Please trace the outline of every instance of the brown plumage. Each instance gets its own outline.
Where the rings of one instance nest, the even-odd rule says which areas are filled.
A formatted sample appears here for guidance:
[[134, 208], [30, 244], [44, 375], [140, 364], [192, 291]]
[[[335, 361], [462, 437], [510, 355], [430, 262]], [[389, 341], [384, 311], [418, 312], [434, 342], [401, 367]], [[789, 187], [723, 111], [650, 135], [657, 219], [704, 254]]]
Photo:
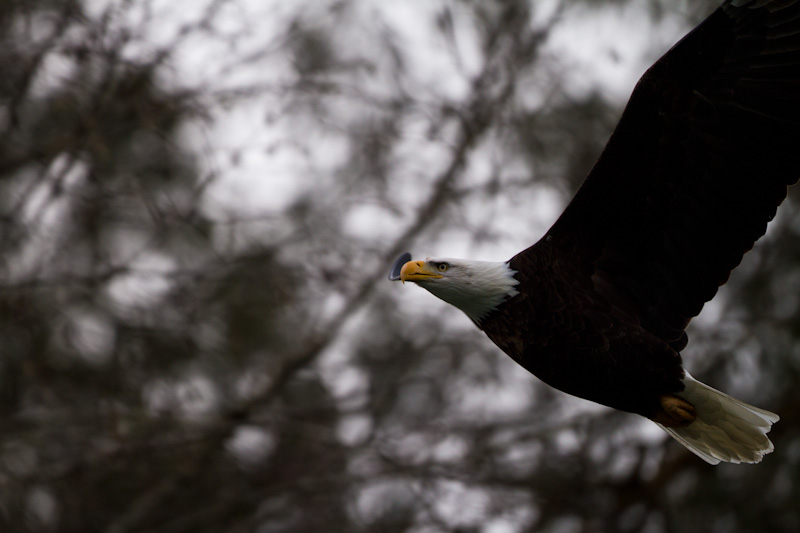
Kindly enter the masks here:
[[[705, 405], [707, 394], [684, 390], [688, 385], [679, 353], [687, 344], [685, 329], [765, 230], [791, 185], [800, 178], [800, 0], [729, 0], [653, 65], [639, 81], [613, 135], [587, 179], [559, 219], [541, 240], [507, 262], [518, 284], [484, 316], [467, 312], [501, 349], [548, 384], [573, 395], [655, 419], [665, 426], [664, 410], [673, 408], [667, 398], [676, 393]], [[757, 457], [703, 451], [704, 442], [687, 444], [682, 436], [669, 432], [711, 463], [720, 460], [755, 462], [772, 449], [767, 438]], [[417, 278], [405, 266], [406, 278], [437, 294], [436, 280]], [[764, 420], [775, 421], [777, 417], [766, 412]], [[694, 414], [679, 424], [691, 424]], [[423, 261], [413, 268], [424, 269]]]
[[[573, 201], [543, 239], [509, 261], [521, 281], [520, 296], [504, 304], [482, 327], [498, 345], [511, 335], [527, 338], [523, 351], [501, 347], [540, 378], [566, 392], [620, 409], [651, 416], [658, 405], [652, 394], [682, 391], [680, 350], [688, 343], [684, 330], [765, 230], [791, 185], [800, 178], [800, 2], [769, 2], [761, 7], [723, 5], [651, 67], [640, 80], [609, 143]], [[520, 316], [528, 318], [520, 328]]]

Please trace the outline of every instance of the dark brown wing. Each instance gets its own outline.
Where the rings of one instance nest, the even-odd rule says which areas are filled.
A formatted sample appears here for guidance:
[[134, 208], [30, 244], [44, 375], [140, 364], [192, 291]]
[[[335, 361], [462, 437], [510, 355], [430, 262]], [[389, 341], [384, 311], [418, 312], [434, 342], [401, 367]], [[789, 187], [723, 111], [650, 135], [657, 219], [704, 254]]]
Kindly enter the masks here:
[[[596, 290], [679, 351], [686, 343], [684, 328], [714, 294], [764, 231], [786, 193], [786, 188], [800, 177], [800, 1], [727, 1], [648, 70], [640, 80], [613, 136], [577, 195], [545, 237], [552, 248], [562, 252], [582, 274], [591, 275]], [[535, 245], [511, 260], [522, 268], [537, 250]]]

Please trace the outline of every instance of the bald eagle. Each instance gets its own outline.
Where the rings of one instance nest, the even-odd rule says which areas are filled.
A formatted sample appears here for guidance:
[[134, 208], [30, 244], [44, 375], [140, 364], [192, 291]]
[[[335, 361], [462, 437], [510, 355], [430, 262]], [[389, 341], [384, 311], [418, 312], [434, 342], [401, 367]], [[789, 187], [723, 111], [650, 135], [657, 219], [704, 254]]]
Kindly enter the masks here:
[[649, 418], [706, 462], [757, 463], [774, 448], [767, 434], [779, 416], [730, 397], [692, 378], [683, 368], [680, 352], [688, 344], [685, 329], [761, 235], [800, 174], [800, 0], [728, 0], [663, 56], [640, 79], [610, 140], [575, 197], [540, 241], [505, 262], [482, 262], [445, 258], [412, 261], [409, 253], [399, 257], [388, 278], [413, 282], [463, 311], [504, 352], [546, 383], [569, 394]]

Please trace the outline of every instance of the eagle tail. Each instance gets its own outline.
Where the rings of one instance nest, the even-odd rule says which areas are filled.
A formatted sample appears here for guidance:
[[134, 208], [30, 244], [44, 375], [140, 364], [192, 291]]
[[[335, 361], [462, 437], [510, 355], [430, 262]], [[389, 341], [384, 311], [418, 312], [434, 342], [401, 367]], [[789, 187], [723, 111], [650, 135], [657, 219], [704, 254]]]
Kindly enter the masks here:
[[773, 424], [779, 420], [779, 416], [771, 412], [749, 405], [699, 382], [686, 373], [684, 381], [685, 390], [678, 394], [695, 406], [697, 417], [690, 425], [682, 427], [667, 427], [657, 424], [692, 452], [710, 464], [717, 464], [721, 461], [735, 463], [759, 463], [766, 454], [774, 450], [773, 444], [766, 435], [770, 430]]

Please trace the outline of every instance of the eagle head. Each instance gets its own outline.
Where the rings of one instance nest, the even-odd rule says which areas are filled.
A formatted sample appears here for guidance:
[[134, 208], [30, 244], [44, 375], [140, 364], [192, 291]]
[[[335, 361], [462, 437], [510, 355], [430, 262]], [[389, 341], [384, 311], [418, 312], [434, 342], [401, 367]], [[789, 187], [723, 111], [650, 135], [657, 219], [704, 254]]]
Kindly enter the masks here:
[[448, 303], [460, 309], [478, 324], [504, 301], [518, 294], [516, 287], [520, 282], [514, 277], [515, 271], [510, 268], [507, 262], [476, 261], [448, 258], [426, 258], [425, 260], [409, 261], [411, 255], [405, 254], [398, 259], [389, 279], [413, 282]]

